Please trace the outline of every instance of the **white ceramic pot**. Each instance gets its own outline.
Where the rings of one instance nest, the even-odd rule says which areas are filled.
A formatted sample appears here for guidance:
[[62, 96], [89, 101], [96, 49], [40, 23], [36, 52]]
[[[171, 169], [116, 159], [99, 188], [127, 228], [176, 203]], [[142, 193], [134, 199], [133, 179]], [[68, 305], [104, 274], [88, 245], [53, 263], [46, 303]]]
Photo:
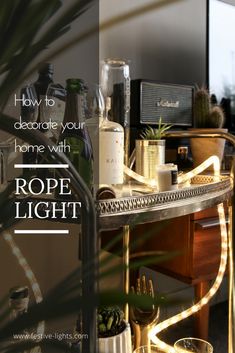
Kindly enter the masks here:
[[123, 332], [117, 335], [111, 337], [103, 338], [99, 338], [99, 353], [131, 353], [132, 351], [131, 337], [131, 333], [130, 324], [126, 322], [126, 327]]

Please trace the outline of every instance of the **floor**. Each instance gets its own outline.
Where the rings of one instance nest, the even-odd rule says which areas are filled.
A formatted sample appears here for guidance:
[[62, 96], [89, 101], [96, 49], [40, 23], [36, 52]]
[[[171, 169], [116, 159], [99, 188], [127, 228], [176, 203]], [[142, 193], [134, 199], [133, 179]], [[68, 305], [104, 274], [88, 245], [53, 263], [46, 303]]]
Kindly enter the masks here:
[[[213, 345], [214, 349], [214, 353], [227, 353], [228, 349], [227, 343], [228, 337], [227, 339], [228, 324], [227, 326], [228, 316], [228, 305], [227, 301], [222, 303], [211, 306], [210, 313], [209, 340], [208, 341]], [[193, 336], [193, 318], [188, 319], [183, 321], [183, 322], [169, 328], [165, 334], [161, 336], [167, 343], [173, 344], [177, 340], [184, 337], [188, 337]]]

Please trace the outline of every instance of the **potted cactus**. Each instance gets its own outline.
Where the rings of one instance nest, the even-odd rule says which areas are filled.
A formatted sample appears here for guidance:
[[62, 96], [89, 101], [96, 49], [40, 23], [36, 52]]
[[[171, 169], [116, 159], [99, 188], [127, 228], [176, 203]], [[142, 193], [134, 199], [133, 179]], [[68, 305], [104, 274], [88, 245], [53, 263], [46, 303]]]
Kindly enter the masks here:
[[[203, 88], [197, 88], [195, 92], [194, 103], [194, 124], [195, 128], [190, 131], [201, 132], [215, 133], [220, 132], [227, 132], [227, 129], [222, 128], [225, 120], [223, 111], [220, 106], [216, 105], [212, 105], [210, 95], [207, 89], [202, 87]], [[225, 142], [225, 140], [220, 138], [209, 139], [203, 138], [193, 138], [190, 142], [194, 165], [196, 167], [212, 155], [217, 155], [221, 162], [223, 157]]]
[[162, 123], [162, 118], [160, 117], [157, 128], [153, 128], [149, 126], [143, 131], [141, 135], [140, 134], [141, 139], [136, 140], [136, 172], [141, 175], [147, 178], [155, 178], [156, 174], [156, 166], [165, 163], [165, 141], [163, 138], [166, 131], [173, 126], [168, 124]]
[[122, 310], [117, 306], [111, 307], [103, 307], [99, 308], [97, 318], [98, 322], [97, 327], [98, 327], [99, 347], [99, 353], [128, 353], [132, 352], [131, 337], [131, 332], [129, 323], [124, 321], [124, 314]]

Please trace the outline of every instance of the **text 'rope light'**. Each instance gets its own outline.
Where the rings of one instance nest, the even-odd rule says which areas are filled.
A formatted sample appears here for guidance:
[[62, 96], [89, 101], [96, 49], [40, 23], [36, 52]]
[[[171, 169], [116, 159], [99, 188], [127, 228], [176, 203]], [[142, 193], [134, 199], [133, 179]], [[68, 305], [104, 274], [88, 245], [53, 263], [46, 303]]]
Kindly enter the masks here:
[[[226, 222], [224, 208], [223, 204], [219, 204], [217, 207], [219, 218], [220, 223], [221, 243], [221, 251], [220, 264], [217, 276], [212, 286], [205, 296], [199, 301], [191, 307], [172, 317], [159, 323], [150, 330], [149, 335], [152, 342], [156, 345], [163, 351], [170, 353], [175, 353], [175, 350], [173, 346], [167, 344], [159, 339], [156, 335], [170, 326], [177, 323], [186, 318], [194, 314], [200, 310], [204, 305], [206, 305], [215, 294], [220, 286], [226, 269], [227, 257], [227, 252], [228, 244]], [[212, 164], [214, 168], [214, 175], [219, 178], [220, 170], [220, 164], [219, 160], [217, 156], [212, 156], [204, 162], [199, 166], [190, 172], [182, 176], [180, 182], [185, 182], [189, 180], [207, 168]]]

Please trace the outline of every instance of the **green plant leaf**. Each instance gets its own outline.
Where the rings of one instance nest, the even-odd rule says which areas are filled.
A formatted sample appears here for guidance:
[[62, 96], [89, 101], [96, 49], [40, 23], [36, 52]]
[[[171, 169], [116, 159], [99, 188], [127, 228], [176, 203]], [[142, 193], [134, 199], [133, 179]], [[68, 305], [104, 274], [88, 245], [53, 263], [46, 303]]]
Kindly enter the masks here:
[[1, 41], [1, 47], [3, 50], [4, 55], [1, 55], [0, 62], [1, 66], [5, 63], [9, 62], [14, 55], [19, 52], [29, 47], [35, 38], [43, 24], [57, 11], [61, 4], [60, 0], [54, 0], [48, 1], [44, 0], [36, 1], [31, 1], [23, 0], [18, 2], [18, 6], [15, 7], [11, 17], [11, 21], [9, 22]]
[[[73, 1], [71, 6], [53, 23], [49, 27], [44, 33], [40, 34], [39, 31], [42, 27], [60, 7], [61, 2], [58, 0], [46, 0], [30, 1], [22, 0], [22, 2], [25, 7], [25, 11], [21, 11], [21, 15], [17, 17], [19, 10], [17, 6], [12, 13], [13, 22], [9, 26], [7, 34], [6, 32], [7, 40], [4, 38], [6, 47], [1, 56], [0, 61], [0, 69], [3, 74], [4, 70], [8, 70], [3, 80], [2, 85], [5, 89], [0, 91], [0, 95], [1, 107], [4, 107], [11, 92], [17, 88], [20, 82], [22, 82], [24, 74], [24, 68], [37, 57], [40, 52], [70, 29], [70, 23], [84, 13], [92, 3], [95, 0], [79, 0]], [[15, 25], [14, 19], [16, 16], [18, 21]], [[20, 0], [18, 7], [21, 3]]]

